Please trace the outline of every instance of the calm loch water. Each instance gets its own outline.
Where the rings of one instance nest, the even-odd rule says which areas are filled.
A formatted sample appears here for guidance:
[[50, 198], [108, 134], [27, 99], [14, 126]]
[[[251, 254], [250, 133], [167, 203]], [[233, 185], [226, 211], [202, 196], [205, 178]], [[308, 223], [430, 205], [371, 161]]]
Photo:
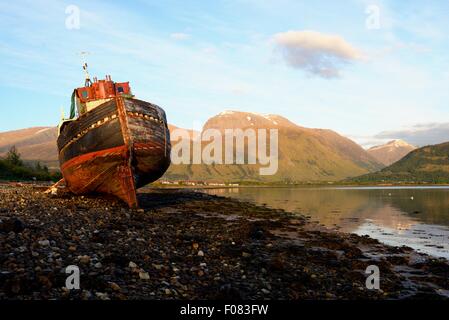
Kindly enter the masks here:
[[397, 246], [406, 245], [424, 253], [449, 259], [449, 187], [357, 187], [275, 188], [255, 188], [207, 189], [206, 193], [232, 197], [244, 200], [310, 216], [312, 221], [318, 221], [325, 226], [360, 235], [368, 235], [384, 243]]

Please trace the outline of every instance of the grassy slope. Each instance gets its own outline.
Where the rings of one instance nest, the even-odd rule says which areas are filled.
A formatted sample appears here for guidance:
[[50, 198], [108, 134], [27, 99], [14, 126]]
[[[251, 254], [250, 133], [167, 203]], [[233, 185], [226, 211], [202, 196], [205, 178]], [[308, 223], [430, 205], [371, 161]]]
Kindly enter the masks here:
[[432, 146], [427, 146], [413, 151], [397, 162], [385, 168], [378, 172], [365, 175], [350, 180], [357, 182], [388, 182], [433, 183], [449, 183], [449, 142], [441, 144]]

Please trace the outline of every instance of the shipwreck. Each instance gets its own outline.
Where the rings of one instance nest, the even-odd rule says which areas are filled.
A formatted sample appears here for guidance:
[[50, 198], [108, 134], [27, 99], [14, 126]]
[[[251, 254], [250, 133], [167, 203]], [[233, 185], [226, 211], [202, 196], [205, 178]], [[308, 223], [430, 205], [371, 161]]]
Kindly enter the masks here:
[[164, 110], [155, 104], [136, 99], [132, 93], [129, 82], [114, 82], [108, 74], [102, 81], [95, 78], [91, 82], [86, 62], [83, 67], [85, 74], [85, 85], [72, 91], [70, 118], [62, 120], [59, 126], [59, 133], [57, 141], [60, 166], [66, 188], [77, 195], [94, 193], [111, 194], [121, 199], [131, 207], [138, 207], [138, 202], [136, 194], [137, 189], [157, 180], [163, 175], [170, 165], [170, 135]]

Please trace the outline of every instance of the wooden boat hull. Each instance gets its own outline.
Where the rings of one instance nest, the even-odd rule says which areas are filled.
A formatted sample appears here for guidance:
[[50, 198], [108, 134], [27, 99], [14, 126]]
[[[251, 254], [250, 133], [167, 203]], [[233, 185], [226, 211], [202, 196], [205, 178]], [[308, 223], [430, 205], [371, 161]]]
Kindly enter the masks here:
[[124, 201], [131, 207], [138, 207], [136, 189], [141, 187], [160, 178], [170, 166], [170, 137], [164, 110], [155, 105], [135, 99], [118, 96], [81, 116], [76, 120], [64, 123], [61, 127], [58, 139], [59, 159], [63, 176], [69, 190], [75, 194], [102, 193], [115, 195]]

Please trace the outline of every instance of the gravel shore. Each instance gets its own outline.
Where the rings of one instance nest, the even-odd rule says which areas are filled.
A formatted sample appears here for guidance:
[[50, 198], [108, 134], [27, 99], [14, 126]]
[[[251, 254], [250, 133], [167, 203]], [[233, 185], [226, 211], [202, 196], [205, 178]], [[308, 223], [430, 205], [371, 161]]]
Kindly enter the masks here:
[[[370, 238], [330, 231], [302, 216], [234, 200], [205, 194], [191, 190], [148, 189], [139, 193], [141, 209], [131, 210], [114, 198], [86, 196], [81, 197], [65, 194], [55, 196], [44, 194], [45, 186], [18, 184], [0, 184], [0, 299], [281, 299], [399, 299], [408, 298], [443, 299], [449, 297], [449, 265], [446, 260], [419, 254], [406, 247], [390, 247]], [[70, 265], [77, 265], [81, 271], [80, 290], [69, 290], [65, 288], [66, 275], [65, 268]], [[380, 267], [380, 290], [368, 290], [365, 285], [366, 277], [365, 270], [370, 264]]]

